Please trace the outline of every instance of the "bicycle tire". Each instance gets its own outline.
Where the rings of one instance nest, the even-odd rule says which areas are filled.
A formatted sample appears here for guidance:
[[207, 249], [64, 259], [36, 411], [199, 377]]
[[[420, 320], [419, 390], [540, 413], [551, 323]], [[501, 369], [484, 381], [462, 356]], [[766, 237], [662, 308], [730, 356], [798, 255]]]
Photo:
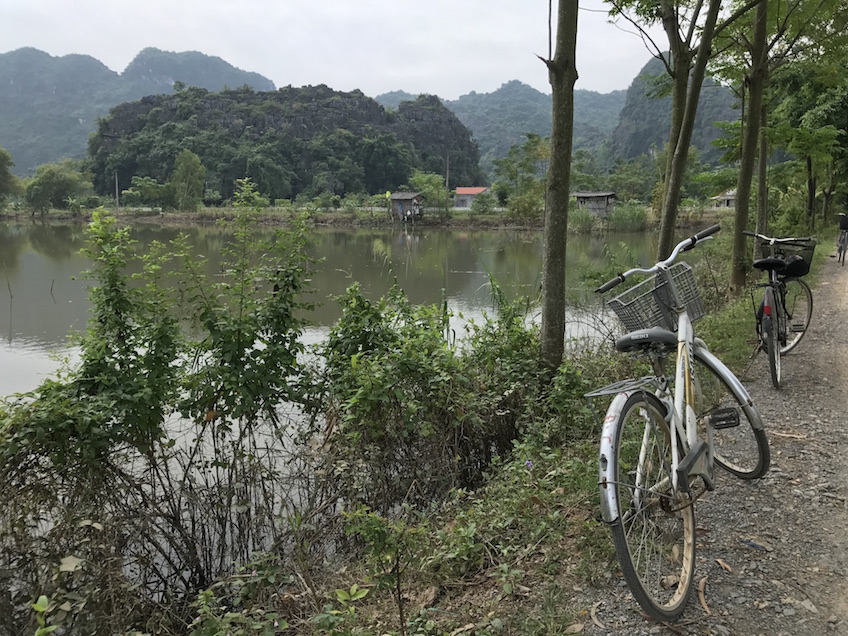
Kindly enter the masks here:
[[811, 289], [805, 281], [799, 278], [787, 278], [782, 281], [784, 286], [783, 297], [783, 309], [786, 315], [785, 319], [786, 327], [786, 339], [781, 348], [781, 354], [785, 354], [794, 349], [804, 336], [809, 326], [813, 309], [813, 299]]
[[764, 314], [762, 320], [762, 331], [763, 341], [768, 358], [770, 375], [772, 383], [775, 388], [780, 388], [781, 376], [781, 365], [780, 354], [781, 346], [780, 341], [779, 318], [781, 310], [778, 304], [773, 287], [769, 286], [764, 289]]
[[765, 344], [768, 356], [769, 368], [770, 376], [772, 384], [775, 388], [780, 388], [781, 384], [781, 366], [778, 324], [777, 316], [768, 316], [763, 318], [763, 327], [765, 338]]
[[758, 411], [744, 390], [732, 390], [731, 383], [740, 383], [725, 366], [713, 356], [702, 349], [696, 348], [694, 360], [695, 412], [701, 439], [707, 439], [706, 422], [720, 416], [725, 420], [739, 420], [737, 425], [713, 430], [714, 462], [723, 469], [736, 477], [747, 480], [760, 478], [768, 471], [770, 464], [770, 450], [765, 432]]
[[681, 491], [672, 491], [670, 434], [666, 418], [667, 409], [656, 397], [640, 390], [626, 400], [613, 426], [616, 498], [618, 503], [617, 519], [611, 523], [613, 541], [622, 572], [635, 599], [648, 614], [659, 621], [675, 621], [682, 613], [692, 592], [695, 564], [695, 529], [694, 508], [690, 497]]

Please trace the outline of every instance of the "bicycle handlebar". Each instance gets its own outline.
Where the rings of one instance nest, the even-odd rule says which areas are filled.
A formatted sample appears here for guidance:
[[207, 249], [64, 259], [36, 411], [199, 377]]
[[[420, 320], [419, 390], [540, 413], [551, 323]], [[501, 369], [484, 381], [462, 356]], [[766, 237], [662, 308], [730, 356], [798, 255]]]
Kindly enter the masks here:
[[807, 242], [813, 239], [810, 237], [792, 237], [780, 238], [770, 237], [751, 231], [743, 230], [743, 234], [747, 236], [758, 238], [771, 244], [780, 243], [788, 243]]
[[720, 225], [716, 224], [703, 230], [692, 236], [681, 241], [672, 251], [668, 258], [657, 263], [652, 268], [634, 268], [622, 273], [617, 274], [615, 277], [595, 289], [596, 293], [604, 293], [608, 291], [624, 281], [632, 275], [641, 273], [644, 274], [650, 274], [654, 273], [662, 267], [666, 267], [672, 263], [681, 252], [691, 250], [699, 242], [709, 238], [721, 229]]

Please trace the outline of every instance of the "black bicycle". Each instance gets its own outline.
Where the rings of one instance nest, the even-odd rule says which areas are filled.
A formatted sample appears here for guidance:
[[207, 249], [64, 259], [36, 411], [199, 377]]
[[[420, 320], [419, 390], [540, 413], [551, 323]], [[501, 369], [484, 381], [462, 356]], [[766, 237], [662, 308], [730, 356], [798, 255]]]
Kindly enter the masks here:
[[[776, 238], [745, 230], [744, 234], [760, 241], [765, 257], [754, 260], [753, 267], [768, 273], [768, 281], [757, 286], [751, 293], [755, 311], [759, 349], [767, 351], [772, 384], [778, 389], [781, 384], [781, 356], [795, 348], [807, 331], [812, 314], [813, 302], [811, 288], [802, 278], [809, 272], [816, 241], [808, 237]], [[754, 293], [759, 289], [763, 291], [762, 298], [758, 305], [754, 300]]]
[[844, 213], [839, 213], [839, 222], [840, 232], [837, 244], [837, 259], [840, 264], [844, 266], [845, 254], [846, 250], [848, 250], [848, 216]]

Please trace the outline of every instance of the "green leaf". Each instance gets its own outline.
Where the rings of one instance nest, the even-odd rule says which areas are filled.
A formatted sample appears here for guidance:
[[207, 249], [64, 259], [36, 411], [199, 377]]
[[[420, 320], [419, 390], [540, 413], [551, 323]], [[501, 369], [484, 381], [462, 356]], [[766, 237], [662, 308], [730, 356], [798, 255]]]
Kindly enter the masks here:
[[359, 589], [358, 585], [354, 584], [351, 588], [350, 593], [350, 600], [356, 600], [360, 599], [364, 597], [369, 593], [369, 589], [365, 588]]
[[32, 606], [36, 612], [45, 612], [49, 605], [49, 601], [47, 595], [41, 595], [37, 600]]

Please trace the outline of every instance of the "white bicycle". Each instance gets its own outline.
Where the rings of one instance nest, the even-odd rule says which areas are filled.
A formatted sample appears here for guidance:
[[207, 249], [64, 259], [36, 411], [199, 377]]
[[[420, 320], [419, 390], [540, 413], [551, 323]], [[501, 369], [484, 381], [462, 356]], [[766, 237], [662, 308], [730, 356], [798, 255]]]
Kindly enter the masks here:
[[[694, 503], [704, 492], [715, 489], [714, 464], [743, 479], [759, 478], [769, 469], [770, 453], [761, 418], [742, 382], [695, 335], [692, 323], [705, 314], [690, 266], [684, 262], [674, 263], [679, 255], [721, 230], [717, 224], [679, 243], [667, 259], [649, 268], [636, 268], [620, 274], [595, 290], [602, 294], [636, 274], [650, 277], [608, 302], [628, 331], [614, 342], [618, 351], [644, 355], [652, 365], [652, 375], [618, 382], [587, 394], [588, 399], [614, 395], [602, 425], [599, 473], [601, 515], [610, 526], [617, 557], [632, 594], [646, 612], [659, 621], [673, 621], [681, 616], [692, 591], [695, 569], [695, 528]], [[674, 360], [673, 376], [666, 373], [667, 361]]]

